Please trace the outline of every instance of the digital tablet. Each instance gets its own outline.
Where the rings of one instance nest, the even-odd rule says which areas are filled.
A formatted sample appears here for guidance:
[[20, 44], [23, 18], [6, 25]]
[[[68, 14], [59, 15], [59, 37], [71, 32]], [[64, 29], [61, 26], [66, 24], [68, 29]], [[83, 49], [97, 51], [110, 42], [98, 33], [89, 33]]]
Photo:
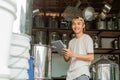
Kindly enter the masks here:
[[64, 43], [60, 40], [57, 40], [50, 43], [56, 48], [56, 49], [58, 53], [62, 54], [62, 49], [67, 47], [65, 46], [67, 45], [63, 44]]

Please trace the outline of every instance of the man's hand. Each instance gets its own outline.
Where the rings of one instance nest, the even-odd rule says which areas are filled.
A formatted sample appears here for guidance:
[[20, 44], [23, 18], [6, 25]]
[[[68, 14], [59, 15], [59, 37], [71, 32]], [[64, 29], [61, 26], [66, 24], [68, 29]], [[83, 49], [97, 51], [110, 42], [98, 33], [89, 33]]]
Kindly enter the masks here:
[[64, 55], [65, 56], [69, 57], [73, 57], [74, 56], [73, 52], [68, 49], [62, 49], [62, 51]]

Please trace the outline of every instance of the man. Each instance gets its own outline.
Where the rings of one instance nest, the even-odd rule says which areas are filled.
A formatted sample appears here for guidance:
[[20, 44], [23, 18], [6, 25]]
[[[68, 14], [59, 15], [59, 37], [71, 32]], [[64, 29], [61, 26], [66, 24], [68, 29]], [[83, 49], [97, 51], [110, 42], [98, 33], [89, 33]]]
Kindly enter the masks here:
[[62, 52], [63, 52], [65, 61], [69, 61], [71, 58], [71, 63], [69, 69], [67, 73], [67, 77], [66, 80], [89, 80], [90, 74], [89, 70], [89, 66], [91, 62], [94, 58], [93, 42], [92, 38], [87, 34], [84, 33], [85, 25], [83, 18], [79, 17], [75, 17], [77, 18], [73, 18], [72, 23], [72, 30], [73, 30], [75, 34], [75, 38], [74, 38], [69, 42], [68, 49], [63, 49]]

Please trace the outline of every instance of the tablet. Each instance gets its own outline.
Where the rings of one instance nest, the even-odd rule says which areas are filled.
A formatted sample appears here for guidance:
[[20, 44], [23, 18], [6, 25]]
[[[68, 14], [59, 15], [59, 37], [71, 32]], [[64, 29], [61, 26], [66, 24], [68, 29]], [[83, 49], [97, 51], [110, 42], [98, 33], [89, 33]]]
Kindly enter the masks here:
[[62, 49], [67, 47], [65, 46], [67, 45], [63, 44], [64, 43], [60, 40], [57, 40], [50, 43], [56, 48], [56, 49], [58, 53], [62, 54]]

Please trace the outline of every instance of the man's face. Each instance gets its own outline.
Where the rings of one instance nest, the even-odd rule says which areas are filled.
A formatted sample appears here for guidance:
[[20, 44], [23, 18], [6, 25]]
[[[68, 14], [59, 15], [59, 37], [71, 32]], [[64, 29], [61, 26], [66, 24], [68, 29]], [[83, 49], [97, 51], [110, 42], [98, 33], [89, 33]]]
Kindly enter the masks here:
[[78, 19], [73, 19], [72, 24], [72, 28], [75, 34], [79, 34], [79, 33], [83, 32], [83, 30], [85, 26], [85, 25], [82, 20]]

